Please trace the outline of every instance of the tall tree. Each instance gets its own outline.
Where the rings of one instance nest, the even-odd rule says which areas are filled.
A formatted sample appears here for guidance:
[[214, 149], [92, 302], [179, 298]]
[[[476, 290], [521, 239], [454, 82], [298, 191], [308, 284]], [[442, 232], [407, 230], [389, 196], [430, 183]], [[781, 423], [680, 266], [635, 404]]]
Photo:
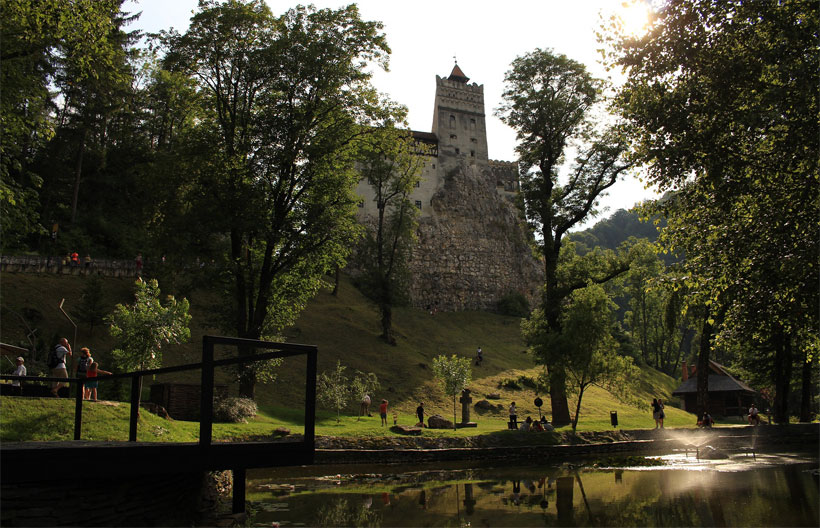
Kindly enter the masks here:
[[365, 143], [360, 162], [362, 178], [373, 189], [377, 212], [376, 219], [365, 219], [365, 236], [357, 254], [358, 265], [364, 271], [358, 282], [364, 291], [377, 305], [381, 314], [382, 339], [389, 344], [396, 344], [392, 329], [392, 307], [406, 301], [409, 272], [407, 266], [417, 224], [418, 210], [409, 198], [417, 181], [423, 163], [422, 158], [414, 153], [412, 146], [412, 138], [405, 132], [388, 127], [374, 132]]
[[[293, 321], [322, 283], [323, 274], [344, 260], [359, 230], [353, 216], [355, 201], [352, 191], [358, 177], [353, 166], [359, 138], [367, 134], [371, 124], [389, 119], [392, 110], [382, 105], [370, 83], [369, 62], [385, 66], [389, 51], [379, 23], [362, 21], [355, 4], [338, 10], [296, 7], [276, 19], [262, 0], [220, 2], [201, 0], [186, 35], [166, 34], [169, 51], [166, 61], [169, 70], [189, 73], [197, 82], [206, 112], [199, 133], [208, 155], [195, 165], [192, 184], [185, 189], [186, 199], [212, 236], [216, 265], [231, 291], [226, 323], [240, 337], [255, 339], [274, 335]], [[253, 397], [256, 380], [266, 372], [260, 364], [243, 371], [239, 391], [242, 396]], [[251, 354], [251, 349], [239, 348], [240, 355]]]
[[[599, 100], [602, 83], [591, 76], [582, 64], [548, 50], [537, 50], [515, 59], [505, 77], [504, 102], [497, 112], [504, 122], [516, 130], [518, 143], [517, 150], [522, 177], [522, 191], [528, 223], [537, 234], [536, 245], [544, 260], [545, 281], [542, 300], [543, 320], [548, 332], [561, 334], [561, 312], [565, 299], [573, 290], [586, 286], [588, 279], [598, 283], [607, 281], [626, 269], [619, 267], [559, 287], [558, 262], [564, 237], [570, 229], [594, 214], [597, 201], [632, 164], [620, 160], [627, 146], [616, 129], [596, 130], [592, 122], [593, 112]], [[570, 417], [565, 388], [565, 375], [560, 352], [541, 355], [549, 359], [550, 393], [554, 422], [560, 425], [569, 424]], [[569, 147], [578, 147], [579, 153], [566, 178], [558, 178]]]
[[644, 36], [627, 36], [613, 29], [605, 34], [610, 64], [624, 69], [628, 78], [616, 97], [617, 108], [629, 124], [635, 159], [647, 164], [647, 179], [662, 191], [676, 191], [672, 198], [658, 203], [652, 212], [664, 214], [668, 221], [660, 243], [683, 254], [691, 288], [714, 313], [721, 313], [714, 328], [716, 341], [731, 339], [746, 342], [752, 350], [775, 347], [772, 368], [778, 404], [775, 411], [777, 421], [788, 420], [787, 395], [791, 378], [791, 337], [805, 331], [816, 335], [818, 324], [818, 255], [820, 244], [816, 236], [820, 214], [820, 136], [817, 125], [820, 108], [818, 63], [820, 59], [820, 8], [816, 2], [793, 0], [767, 2], [670, 0], [658, 4], [653, 24]]
[[436, 378], [438, 378], [446, 395], [452, 397], [454, 418], [453, 422], [454, 430], [456, 427], [456, 396], [464, 390], [470, 382], [472, 374], [470, 358], [461, 357], [454, 354], [450, 357], [441, 354], [433, 359], [433, 372]]
[[35, 2], [27, 0], [4, 0], [0, 9], [0, 39], [3, 43], [0, 53], [0, 84], [4, 88], [0, 104], [0, 218], [4, 234], [2, 242], [4, 247], [19, 246], [29, 234], [45, 232], [44, 221], [50, 227], [51, 218], [40, 218], [39, 210], [43, 176], [32, 167], [33, 159], [55, 132], [55, 100], [60, 93], [52, 90], [58, 77], [70, 74], [72, 83], [81, 83], [98, 77], [100, 72], [115, 64], [119, 46], [110, 38], [115, 25], [114, 19], [119, 11], [120, 0], [43, 0]]

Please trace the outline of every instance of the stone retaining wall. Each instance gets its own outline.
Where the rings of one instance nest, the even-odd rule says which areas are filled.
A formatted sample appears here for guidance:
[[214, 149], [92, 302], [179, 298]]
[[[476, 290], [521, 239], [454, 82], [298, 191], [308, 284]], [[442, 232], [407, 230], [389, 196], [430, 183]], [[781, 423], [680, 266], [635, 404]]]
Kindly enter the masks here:
[[50, 481], [13, 484], [2, 483], [0, 523], [4, 526], [191, 526], [200, 512], [206, 512], [209, 505], [202, 502], [208, 482], [206, 474], [165, 474], [154, 476], [133, 476], [126, 479], [99, 479], [93, 477], [93, 461], [67, 460], [62, 468], [55, 468], [54, 475], [43, 475]]

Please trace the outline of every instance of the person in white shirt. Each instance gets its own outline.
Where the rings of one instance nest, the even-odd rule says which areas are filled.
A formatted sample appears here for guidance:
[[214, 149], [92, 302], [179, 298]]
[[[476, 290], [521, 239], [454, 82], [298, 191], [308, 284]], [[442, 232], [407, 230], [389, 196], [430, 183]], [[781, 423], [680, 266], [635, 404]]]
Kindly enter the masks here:
[[[17, 366], [15, 371], [13, 373], [14, 376], [26, 376], [27, 374], [26, 368], [24, 365], [24, 357], [17, 357], [16, 362]], [[12, 383], [13, 386], [18, 388], [17, 389], [18, 394], [22, 395], [22, 385], [20, 380], [14, 380]]]

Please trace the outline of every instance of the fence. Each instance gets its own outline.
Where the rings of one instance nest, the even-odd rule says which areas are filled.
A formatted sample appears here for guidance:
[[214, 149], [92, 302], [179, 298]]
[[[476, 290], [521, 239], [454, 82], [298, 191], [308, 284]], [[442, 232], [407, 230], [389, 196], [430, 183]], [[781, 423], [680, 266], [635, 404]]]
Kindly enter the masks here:
[[[214, 372], [215, 368], [229, 365], [302, 355], [307, 356], [304, 444], [312, 450], [315, 442], [315, 409], [317, 358], [318, 352], [317, 347], [310, 345], [287, 344], [247, 339], [212, 336], [203, 336], [203, 362], [176, 366], [110, 375], [101, 375], [95, 378], [99, 383], [117, 379], [131, 379], [129, 433], [129, 442], [136, 442], [141, 382], [142, 377], [201, 369], [200, 435], [199, 445], [205, 448], [211, 445], [213, 424]], [[61, 382], [76, 386], [74, 422], [74, 440], [81, 440], [82, 430], [83, 388], [87, 379], [75, 378], [33, 377], [6, 375], [0, 375], [0, 379], [25, 382]], [[271, 352], [214, 360], [214, 345], [242, 346], [253, 349], [278, 349]]]
[[0, 256], [0, 272], [46, 273], [72, 275], [80, 275], [95, 274], [116, 277], [128, 277], [137, 276], [136, 261], [125, 260], [105, 259], [94, 260], [87, 265], [82, 261], [75, 265], [64, 263], [64, 257], [20, 256]]

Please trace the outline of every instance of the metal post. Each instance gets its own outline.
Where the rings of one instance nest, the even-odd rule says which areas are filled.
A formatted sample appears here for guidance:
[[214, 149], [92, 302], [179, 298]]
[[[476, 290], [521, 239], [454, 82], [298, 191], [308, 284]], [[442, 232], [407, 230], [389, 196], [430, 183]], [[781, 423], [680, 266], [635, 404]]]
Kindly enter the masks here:
[[137, 426], [139, 410], [140, 386], [141, 376], [137, 375], [131, 377], [131, 396], [130, 400], [131, 404], [129, 431], [129, 442], [137, 442]]
[[82, 420], [82, 407], [84, 388], [84, 380], [81, 378], [77, 385], [77, 391], [75, 401], [75, 410], [74, 433], [74, 440], [81, 440]]
[[305, 408], [305, 423], [304, 440], [312, 453], [314, 452], [315, 444], [315, 425], [316, 391], [317, 363], [318, 351], [316, 349], [307, 351], [306, 391]]
[[213, 403], [214, 381], [214, 345], [212, 340], [207, 336], [203, 336], [203, 349], [201, 379], [200, 433], [200, 437], [199, 441], [200, 447], [207, 450], [210, 446], [212, 438]]
[[232, 513], [236, 514], [245, 512], [246, 478], [246, 468], [232, 469], [233, 477], [232, 508]]

